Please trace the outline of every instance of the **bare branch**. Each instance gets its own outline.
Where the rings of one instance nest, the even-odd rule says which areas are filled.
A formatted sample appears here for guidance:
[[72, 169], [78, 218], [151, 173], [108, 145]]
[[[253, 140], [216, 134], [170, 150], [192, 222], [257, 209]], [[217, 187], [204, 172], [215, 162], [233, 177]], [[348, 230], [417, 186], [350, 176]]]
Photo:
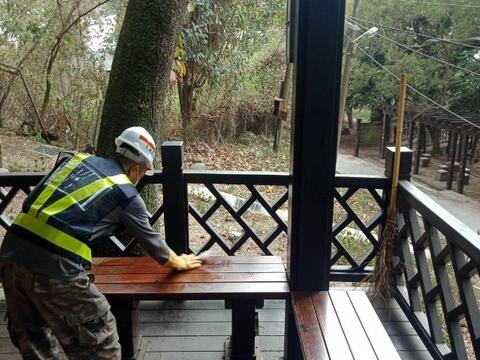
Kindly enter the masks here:
[[52, 48], [53, 49], [59, 46], [59, 44], [61, 41], [64, 35], [75, 25], [84, 17], [93, 11], [97, 8], [111, 0], [104, 0], [102, 1], [83, 13], [82, 13], [68, 26], [57, 36], [57, 40], [55, 44]]

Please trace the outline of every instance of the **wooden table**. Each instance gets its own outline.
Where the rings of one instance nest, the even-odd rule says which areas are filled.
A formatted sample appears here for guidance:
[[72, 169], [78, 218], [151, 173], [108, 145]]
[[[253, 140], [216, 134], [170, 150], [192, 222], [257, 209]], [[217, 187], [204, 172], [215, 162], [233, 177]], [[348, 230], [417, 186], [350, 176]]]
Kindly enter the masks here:
[[208, 257], [201, 268], [185, 272], [176, 272], [157, 263], [151, 257], [95, 258], [92, 269], [97, 287], [108, 299], [112, 307], [112, 311], [116, 317], [118, 330], [122, 347], [122, 358], [134, 360], [140, 339], [139, 328], [138, 301], [143, 300], [224, 300], [232, 307], [232, 332], [229, 350], [231, 359], [255, 359], [255, 337], [257, 329], [256, 307], [262, 307], [264, 299], [287, 299], [290, 295], [284, 266], [280, 257], [270, 256], [256, 256], [248, 257], [240, 256], [228, 257]]

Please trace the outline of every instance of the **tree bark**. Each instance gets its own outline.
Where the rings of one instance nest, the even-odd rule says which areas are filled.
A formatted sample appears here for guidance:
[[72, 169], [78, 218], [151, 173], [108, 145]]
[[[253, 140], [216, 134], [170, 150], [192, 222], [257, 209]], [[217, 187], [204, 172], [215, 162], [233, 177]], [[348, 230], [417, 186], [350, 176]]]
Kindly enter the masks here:
[[171, 68], [175, 46], [182, 27], [187, 4], [187, 0], [173, 0], [153, 1], [129, 0], [113, 61], [104, 103], [97, 147], [97, 153], [104, 156], [111, 155], [115, 151], [114, 140], [125, 128], [132, 126], [143, 126], [151, 133], [157, 143], [161, 141], [160, 126], [162, 115], [163, 102], [167, 92], [168, 80]]
[[[178, 37], [182, 28], [187, 6], [187, 0], [172, 0], [152, 1], [130, 0], [128, 4], [114, 56], [103, 108], [97, 146], [97, 154], [101, 156], [111, 156], [115, 150], [114, 139], [126, 128], [132, 126], [143, 126], [154, 138], [155, 142], [159, 147], [164, 135], [160, 133], [164, 100], [167, 93], [169, 76], [172, 65], [173, 56]], [[148, 186], [142, 195], [149, 209], [152, 213], [159, 207], [159, 191], [158, 186]], [[107, 256], [112, 254], [112, 250], [103, 247], [95, 250], [97, 254]]]

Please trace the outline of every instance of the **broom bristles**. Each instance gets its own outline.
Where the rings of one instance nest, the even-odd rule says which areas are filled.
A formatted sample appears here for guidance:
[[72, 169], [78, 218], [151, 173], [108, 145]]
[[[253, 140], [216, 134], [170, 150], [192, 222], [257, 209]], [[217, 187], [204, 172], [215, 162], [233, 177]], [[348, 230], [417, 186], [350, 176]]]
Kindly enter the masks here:
[[392, 259], [394, 243], [397, 236], [397, 228], [395, 220], [388, 219], [386, 225], [382, 234], [382, 238], [376, 260], [374, 271], [366, 280], [368, 283], [368, 295], [374, 300], [384, 302], [390, 298], [392, 282], [391, 279], [393, 268]]

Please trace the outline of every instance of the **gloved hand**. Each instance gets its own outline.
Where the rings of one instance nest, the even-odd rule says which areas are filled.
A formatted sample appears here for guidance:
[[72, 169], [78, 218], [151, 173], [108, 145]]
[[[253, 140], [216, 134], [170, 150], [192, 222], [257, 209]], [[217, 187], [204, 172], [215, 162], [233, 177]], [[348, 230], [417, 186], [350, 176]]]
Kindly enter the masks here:
[[165, 265], [165, 266], [173, 268], [178, 271], [182, 271], [194, 269], [199, 268], [202, 264], [202, 260], [193, 254], [188, 254], [190, 255], [184, 254], [178, 255], [170, 249], [169, 252], [169, 258]]

